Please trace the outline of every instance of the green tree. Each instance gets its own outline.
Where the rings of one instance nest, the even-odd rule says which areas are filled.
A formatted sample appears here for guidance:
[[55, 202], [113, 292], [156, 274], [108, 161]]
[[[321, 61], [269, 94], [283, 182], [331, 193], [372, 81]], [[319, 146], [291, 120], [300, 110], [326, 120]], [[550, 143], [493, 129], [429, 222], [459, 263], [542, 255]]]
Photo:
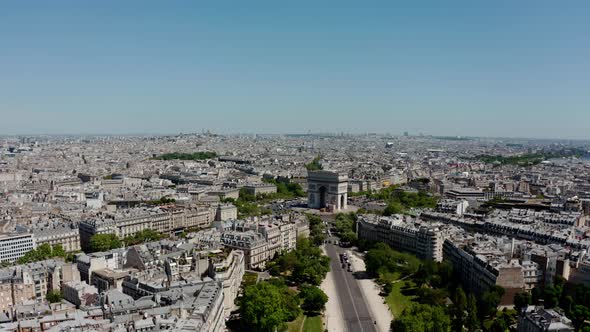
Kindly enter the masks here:
[[394, 250], [385, 243], [377, 243], [371, 248], [370, 248], [365, 256], [366, 269], [368, 273], [374, 276], [378, 276], [382, 273], [387, 272], [398, 272], [402, 275], [406, 275], [414, 273], [419, 269], [419, 261], [416, 257], [406, 253], [401, 253]]
[[52, 247], [49, 244], [45, 243], [40, 245], [35, 249], [28, 252], [17, 260], [17, 264], [25, 264], [29, 263], [48, 259], [56, 257], [66, 258], [67, 254], [60, 243]]
[[53, 246], [52, 251], [52, 256], [55, 257], [60, 257], [65, 258], [67, 255], [62, 245], [61, 244], [57, 244]]
[[326, 304], [328, 300], [328, 296], [317, 286], [303, 286], [299, 295], [303, 302], [301, 308], [307, 312], [314, 313], [318, 313], [324, 310]]
[[312, 242], [313, 240], [314, 245], [319, 246], [323, 244], [327, 237], [325, 234], [321, 233], [319, 234], [317, 234], [312, 237]]
[[452, 331], [462, 332], [467, 316], [467, 297], [465, 293], [460, 286], [453, 294], [453, 306], [451, 310], [453, 315], [452, 322]]
[[306, 196], [304, 191], [300, 184], [292, 182], [280, 181], [275, 180], [277, 179], [263, 179], [264, 182], [274, 184], [277, 188], [277, 192], [273, 194], [266, 194], [261, 196], [262, 199], [292, 199], [298, 197], [304, 197]]
[[534, 304], [538, 304], [541, 299], [543, 299], [543, 292], [542, 288], [536, 287], [537, 288], [533, 288], [531, 292], [532, 298], [532, 303]]
[[389, 216], [397, 214], [401, 214], [404, 213], [405, 210], [403, 206], [398, 202], [393, 202], [389, 203], [383, 212], [384, 217], [385, 216]]
[[351, 231], [346, 231], [346, 232], [340, 235], [340, 239], [345, 242], [353, 244], [354, 243], [357, 241], [357, 236], [355, 232]]
[[446, 313], [443, 307], [439, 306], [434, 306], [422, 304], [414, 304], [403, 311], [399, 318], [398, 318], [392, 322], [392, 330], [399, 332], [449, 332], [451, 329], [451, 322], [450, 318]]
[[292, 275], [292, 280], [300, 284], [304, 284], [307, 283], [313, 285], [319, 285], [326, 275], [329, 270], [329, 258], [322, 255], [317, 246], [316, 248], [320, 253], [310, 253], [311, 249], [299, 254]]
[[46, 295], [46, 300], [50, 303], [56, 303], [61, 302], [61, 301], [63, 298], [62, 294], [60, 291], [56, 290], [50, 290], [52, 291], [48, 291]]
[[106, 251], [122, 247], [122, 244], [118, 237], [114, 234], [94, 234], [90, 239], [90, 248], [92, 252], [99, 252]]
[[559, 301], [560, 296], [561, 298], [562, 291], [561, 287], [554, 285], [552, 286], [546, 287], [544, 290], [544, 306], [547, 308], [553, 308], [558, 305]]
[[123, 241], [127, 246], [134, 245], [147, 242], [157, 241], [165, 237], [164, 236], [164, 235], [155, 231], [151, 229], [145, 229], [131, 236], [126, 237]]
[[167, 197], [164, 196], [157, 200], [151, 200], [146, 202], [147, 204], [154, 205], [167, 205], [173, 203], [177, 202], [176, 201], [175, 199]]
[[498, 307], [501, 301], [501, 299], [505, 292], [503, 288], [499, 286], [493, 286], [483, 294], [481, 299], [480, 314], [491, 317], [495, 316]]
[[447, 261], [442, 262], [437, 264], [437, 271], [436, 269], [437, 278], [431, 282], [433, 287], [449, 287], [457, 282], [454, 277], [454, 272], [453, 265]]
[[417, 271], [414, 276], [414, 279], [417, 284], [421, 286], [425, 284], [429, 284], [436, 273], [436, 263], [431, 260], [424, 260], [420, 265]]
[[514, 304], [515, 308], [519, 313], [525, 308], [532, 303], [532, 298], [530, 294], [526, 292], [519, 292], [514, 295]]
[[290, 294], [287, 286], [280, 286], [272, 282], [266, 281], [245, 287], [243, 297], [239, 300], [240, 308], [240, 314], [245, 324], [252, 330], [266, 332], [283, 331], [286, 327], [286, 322], [298, 316], [301, 310], [297, 307], [297, 297]]
[[574, 304], [574, 300], [572, 296], [568, 295], [566, 297], [565, 295], [560, 303], [560, 307], [565, 311], [567, 317], [568, 316], [569, 316], [572, 310]]
[[284, 276], [296, 284], [301, 285], [307, 284], [314, 285], [319, 285], [326, 275], [329, 270], [329, 257], [325, 256], [319, 247], [315, 245], [307, 239], [303, 238], [298, 238], [295, 250], [280, 255], [268, 263], [267, 267], [269, 268], [271, 275], [276, 276], [280, 275]]
[[310, 232], [310, 238], [314, 245], [319, 246], [323, 244], [326, 239], [325, 230], [325, 226], [322, 219], [318, 216], [309, 214], [307, 216], [309, 224]]
[[385, 282], [383, 286], [383, 287], [382, 291], [385, 296], [389, 295], [392, 292], [393, 288], [393, 283], [391, 282]]
[[[278, 258], [278, 262], [280, 267], [282, 271], [291, 271], [294, 269], [295, 265], [297, 262], [297, 255], [296, 251], [293, 251], [286, 253]], [[301, 241], [297, 242], [301, 244]]]
[[418, 289], [417, 293], [420, 303], [423, 303], [433, 305], [444, 305], [446, 301], [448, 294], [446, 289], [441, 289], [433, 288], [425, 286]]
[[357, 243], [356, 226], [356, 222], [357, 218], [356, 214], [352, 213], [344, 214], [346, 213], [338, 213], [335, 218], [335, 225], [336, 231], [339, 235], [340, 239], [344, 242], [349, 243], [353, 245]]
[[52, 250], [51, 246], [47, 243], [44, 243], [37, 247], [37, 254], [40, 259], [41, 260], [49, 258], [52, 256]]
[[467, 315], [465, 322], [465, 326], [469, 332], [476, 332], [479, 328], [479, 322], [477, 310], [477, 300], [473, 294], [469, 294], [466, 307]]
[[490, 332], [505, 332], [508, 328], [506, 322], [503, 317], [496, 317], [493, 322], [490, 328]]
[[584, 323], [586, 321], [590, 318], [590, 310], [587, 306], [581, 305], [574, 305], [573, 309], [571, 313], [571, 317], [574, 325], [576, 328], [580, 328]]
[[323, 167], [320, 161], [321, 161], [321, 157], [322, 156], [318, 155], [309, 163], [305, 165], [306, 169], [309, 171], [313, 171], [322, 170], [323, 168]]

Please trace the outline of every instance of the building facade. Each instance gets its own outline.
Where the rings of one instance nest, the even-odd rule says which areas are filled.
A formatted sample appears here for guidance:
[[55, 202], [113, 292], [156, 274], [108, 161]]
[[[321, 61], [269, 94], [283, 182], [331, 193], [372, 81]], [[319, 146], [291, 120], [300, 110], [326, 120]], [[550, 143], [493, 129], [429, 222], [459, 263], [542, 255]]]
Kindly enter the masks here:
[[264, 268], [265, 264], [271, 257], [269, 255], [267, 242], [263, 235], [254, 231], [248, 231], [244, 232], [236, 231], [227, 231], [222, 234], [221, 240], [224, 246], [228, 248], [243, 251], [245, 260], [245, 264], [248, 269]]
[[61, 224], [56, 225], [51, 225], [44, 227], [38, 227], [33, 230], [36, 246], [47, 243], [52, 247], [59, 244], [67, 252], [72, 252], [81, 250], [80, 241], [80, 233], [77, 225], [71, 224], [72, 225]]
[[35, 244], [33, 234], [0, 234], [0, 262], [14, 262], [27, 253], [35, 248]]
[[159, 208], [147, 209], [142, 208], [129, 210], [119, 213], [111, 214], [96, 218], [82, 221], [79, 226], [80, 238], [81, 246], [84, 251], [90, 249], [90, 238], [97, 234], [114, 234], [121, 238], [134, 235], [140, 232], [148, 229], [161, 233], [177, 232], [187, 228], [205, 228], [209, 226], [213, 220], [214, 215], [212, 210], [205, 208]]
[[383, 242], [398, 250], [409, 252], [423, 259], [429, 259], [440, 262], [443, 258], [443, 252], [442, 252], [444, 237], [437, 227], [425, 226], [408, 221], [403, 220], [404, 216], [397, 216], [376, 218], [372, 216], [360, 216], [357, 222], [358, 232], [359, 238], [371, 241]]

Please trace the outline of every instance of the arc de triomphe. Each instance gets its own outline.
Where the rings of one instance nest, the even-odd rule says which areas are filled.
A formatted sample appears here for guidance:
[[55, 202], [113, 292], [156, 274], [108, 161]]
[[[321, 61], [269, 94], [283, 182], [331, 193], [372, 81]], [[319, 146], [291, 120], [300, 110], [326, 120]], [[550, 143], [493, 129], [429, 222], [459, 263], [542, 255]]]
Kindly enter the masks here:
[[347, 174], [334, 171], [323, 170], [321, 171], [309, 171], [307, 179], [308, 185], [308, 208], [318, 208], [316, 209], [327, 208], [334, 211], [343, 210], [347, 208], [348, 176]]

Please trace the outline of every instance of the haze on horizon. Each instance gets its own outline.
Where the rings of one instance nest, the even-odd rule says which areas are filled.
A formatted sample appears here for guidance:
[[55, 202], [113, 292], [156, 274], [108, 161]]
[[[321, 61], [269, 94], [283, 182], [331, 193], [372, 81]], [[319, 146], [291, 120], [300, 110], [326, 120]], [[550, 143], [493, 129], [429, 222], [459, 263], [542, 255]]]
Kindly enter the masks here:
[[283, 3], [268, 1], [229, 4], [184, 2], [104, 1], [94, 3], [58, 0], [49, 2], [17, 2], [0, 4], [0, 134], [166, 133], [212, 131], [218, 133], [253, 133], [364, 132], [475, 136], [589, 139], [590, 71], [590, 23], [590, 3], [579, 0], [562, 3], [548, 1], [490, 2], [457, 1], [451, 2], [426, 1], [406, 5], [382, 1], [367, 3], [338, 1]]

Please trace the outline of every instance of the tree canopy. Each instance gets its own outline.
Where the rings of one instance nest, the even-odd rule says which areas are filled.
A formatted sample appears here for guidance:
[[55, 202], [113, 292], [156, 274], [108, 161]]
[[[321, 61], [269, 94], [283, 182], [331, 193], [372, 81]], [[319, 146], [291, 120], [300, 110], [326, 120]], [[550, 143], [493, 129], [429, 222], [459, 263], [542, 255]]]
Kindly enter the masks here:
[[338, 213], [335, 218], [335, 225], [336, 231], [339, 235], [340, 239], [344, 242], [352, 244], [356, 244], [357, 241], [356, 228], [357, 215], [354, 213]]
[[325, 277], [330, 268], [329, 266], [330, 258], [324, 255], [320, 248], [311, 243], [309, 239], [298, 238], [296, 249], [278, 256], [266, 265], [273, 276], [283, 276], [292, 282], [298, 285], [319, 285]]
[[271, 200], [282, 199], [291, 199], [299, 197], [304, 197], [305, 193], [303, 189], [300, 184], [294, 182], [278, 181], [274, 179], [263, 179], [263, 181], [267, 183], [274, 184], [277, 188], [277, 192], [273, 194], [264, 194], [260, 196], [260, 199], [267, 199]]
[[450, 332], [451, 328], [451, 319], [445, 311], [444, 307], [421, 304], [414, 304], [403, 311], [401, 316], [392, 322], [392, 330], [398, 332]]
[[554, 280], [553, 284], [545, 286], [544, 288], [534, 288], [532, 292], [531, 304], [539, 304], [543, 299], [543, 305], [547, 308], [553, 308], [558, 307], [564, 310], [566, 316], [572, 320], [574, 327], [578, 330], [584, 330], [586, 322], [590, 321], [590, 287], [583, 284], [575, 284], [567, 281], [561, 276], [557, 276]]
[[299, 300], [295, 293], [284, 285], [279, 282], [274, 281], [265, 281], [245, 287], [243, 297], [239, 300], [240, 308], [240, 313], [244, 323], [253, 331], [269, 332], [280, 331], [286, 329], [286, 322], [293, 320], [300, 314]]
[[90, 239], [90, 248], [91, 252], [99, 252], [106, 251], [122, 247], [122, 244], [118, 237], [114, 234], [94, 234]]
[[325, 231], [325, 226], [321, 218], [316, 215], [308, 214], [307, 217], [309, 223], [310, 233], [310, 238], [311, 242], [315, 245], [322, 245], [326, 238]]
[[406, 192], [398, 189], [386, 190], [390, 188], [386, 188], [377, 194], [377, 197], [385, 200], [388, 205], [384, 211], [383, 214], [387, 216], [395, 214], [405, 213], [408, 209], [417, 208], [435, 208], [437, 204], [438, 200], [435, 196], [432, 196], [422, 191], [417, 193], [413, 192]]
[[319, 313], [324, 310], [326, 304], [328, 300], [328, 296], [317, 286], [310, 286], [306, 285], [302, 286], [299, 295], [303, 302], [301, 306], [304, 311], [311, 313]]
[[482, 317], [489, 316], [494, 317], [497, 312], [497, 308], [501, 301], [502, 296], [504, 295], [505, 291], [502, 287], [498, 286], [493, 286], [488, 290], [484, 292], [480, 300], [480, 306], [478, 311]]
[[296, 258], [291, 279], [298, 284], [304, 284], [319, 285], [331, 268], [329, 267], [330, 258], [324, 255], [319, 247], [313, 245], [306, 239], [300, 239], [297, 243], [297, 248], [295, 251]]
[[222, 201], [231, 203], [237, 207], [238, 213], [238, 217], [241, 218], [256, 216], [266, 215], [271, 213], [271, 210], [260, 206], [258, 203], [257, 197], [251, 194], [243, 188], [240, 190], [238, 199], [228, 198], [223, 199]]
[[50, 290], [52, 291], [48, 291], [46, 295], [46, 300], [50, 303], [56, 303], [61, 302], [61, 301], [63, 298], [63, 296], [61, 292], [57, 290]]
[[419, 261], [415, 256], [405, 253], [398, 252], [394, 250], [385, 243], [377, 243], [373, 248], [369, 249], [365, 257], [366, 269], [368, 273], [374, 276], [378, 276], [382, 273], [389, 273], [398, 272], [402, 275], [408, 275], [417, 271], [419, 267]]
[[526, 292], [519, 292], [514, 295], [514, 305], [517, 312], [523, 311], [521, 310], [525, 308], [532, 303], [532, 298], [530, 293]]
[[161, 240], [166, 237], [165, 235], [157, 232], [151, 229], [145, 229], [131, 236], [126, 237], [123, 241], [124, 244], [128, 246], [132, 245], [136, 245], [142, 243]]
[[40, 245], [35, 249], [28, 252], [17, 260], [17, 264], [25, 264], [57, 257], [66, 258], [66, 253], [61, 244], [58, 244], [52, 247], [49, 244], [45, 243]]
[[312, 171], [323, 170], [323, 167], [320, 161], [321, 161], [321, 156], [318, 155], [309, 163], [305, 165], [305, 166], [308, 171]]
[[167, 205], [173, 203], [177, 202], [176, 201], [175, 199], [167, 197], [161, 197], [160, 199], [156, 200], [151, 200], [146, 202], [146, 203], [151, 205], [155, 205], [159, 206], [160, 205]]

